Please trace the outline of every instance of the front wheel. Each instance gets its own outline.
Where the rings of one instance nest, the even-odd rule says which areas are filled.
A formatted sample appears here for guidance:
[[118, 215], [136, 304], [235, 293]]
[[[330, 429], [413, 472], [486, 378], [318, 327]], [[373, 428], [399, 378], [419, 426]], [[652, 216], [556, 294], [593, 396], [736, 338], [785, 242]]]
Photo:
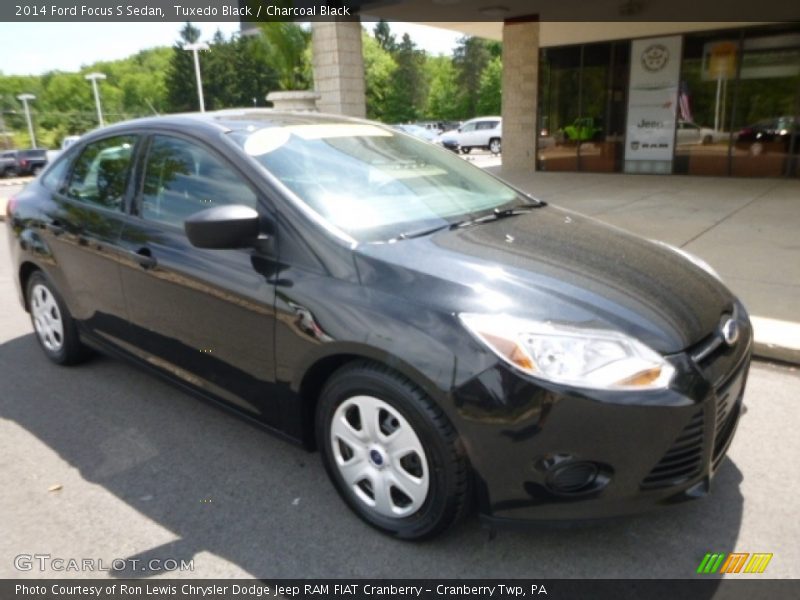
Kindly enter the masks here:
[[497, 138], [492, 138], [494, 139], [490, 140], [489, 147], [490, 152], [495, 155], [499, 155], [502, 150], [501, 140]]
[[471, 152], [472, 148], [473, 147], [466, 146], [462, 146], [461, 145], [460, 150], [463, 154], [468, 154]]
[[455, 431], [442, 412], [425, 393], [404, 377], [384, 367], [366, 362], [358, 362], [343, 368], [332, 376], [322, 392], [317, 411], [317, 440], [327, 472], [341, 496], [353, 511], [367, 523], [388, 534], [405, 539], [430, 538], [444, 530], [466, 514], [470, 493], [468, 462]]

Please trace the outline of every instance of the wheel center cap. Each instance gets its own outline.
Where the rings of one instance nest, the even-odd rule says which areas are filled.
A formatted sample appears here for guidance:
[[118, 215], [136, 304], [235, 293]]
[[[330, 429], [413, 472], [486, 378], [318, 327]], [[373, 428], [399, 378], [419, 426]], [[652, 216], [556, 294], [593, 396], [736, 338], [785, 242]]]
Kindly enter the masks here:
[[383, 468], [386, 462], [383, 453], [378, 449], [374, 448], [370, 450], [369, 455], [370, 462], [377, 468]]

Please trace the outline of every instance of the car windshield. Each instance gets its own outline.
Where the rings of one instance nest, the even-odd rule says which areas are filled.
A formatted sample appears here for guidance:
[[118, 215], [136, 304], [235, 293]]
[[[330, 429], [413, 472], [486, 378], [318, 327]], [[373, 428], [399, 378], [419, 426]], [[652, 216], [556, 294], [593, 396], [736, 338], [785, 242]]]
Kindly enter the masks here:
[[265, 128], [251, 132], [233, 132], [232, 136], [244, 149], [306, 204], [324, 219], [359, 242], [374, 242], [392, 240], [414, 231], [433, 229], [480, 216], [495, 209], [528, 203], [516, 191], [467, 163], [452, 153], [405, 135], [371, 124], [322, 123]]

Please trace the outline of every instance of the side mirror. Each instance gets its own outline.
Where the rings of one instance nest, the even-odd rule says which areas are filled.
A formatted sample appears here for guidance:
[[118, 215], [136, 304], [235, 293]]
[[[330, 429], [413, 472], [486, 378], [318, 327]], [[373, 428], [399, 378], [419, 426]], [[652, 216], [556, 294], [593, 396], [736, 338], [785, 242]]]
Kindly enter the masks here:
[[257, 211], [250, 207], [242, 205], [226, 205], [210, 208], [193, 214], [184, 222], [184, 228], [190, 242], [196, 247], [214, 249], [229, 249], [246, 247], [254, 244], [260, 233], [260, 217]]

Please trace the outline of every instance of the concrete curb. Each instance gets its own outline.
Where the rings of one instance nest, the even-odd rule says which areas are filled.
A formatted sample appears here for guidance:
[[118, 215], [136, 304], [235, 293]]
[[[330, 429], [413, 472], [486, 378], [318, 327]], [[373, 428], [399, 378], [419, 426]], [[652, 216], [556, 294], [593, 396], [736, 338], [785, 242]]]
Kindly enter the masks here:
[[759, 358], [780, 361], [800, 366], [800, 323], [789, 322], [763, 317], [751, 317], [755, 335], [754, 346], [754, 355]]

